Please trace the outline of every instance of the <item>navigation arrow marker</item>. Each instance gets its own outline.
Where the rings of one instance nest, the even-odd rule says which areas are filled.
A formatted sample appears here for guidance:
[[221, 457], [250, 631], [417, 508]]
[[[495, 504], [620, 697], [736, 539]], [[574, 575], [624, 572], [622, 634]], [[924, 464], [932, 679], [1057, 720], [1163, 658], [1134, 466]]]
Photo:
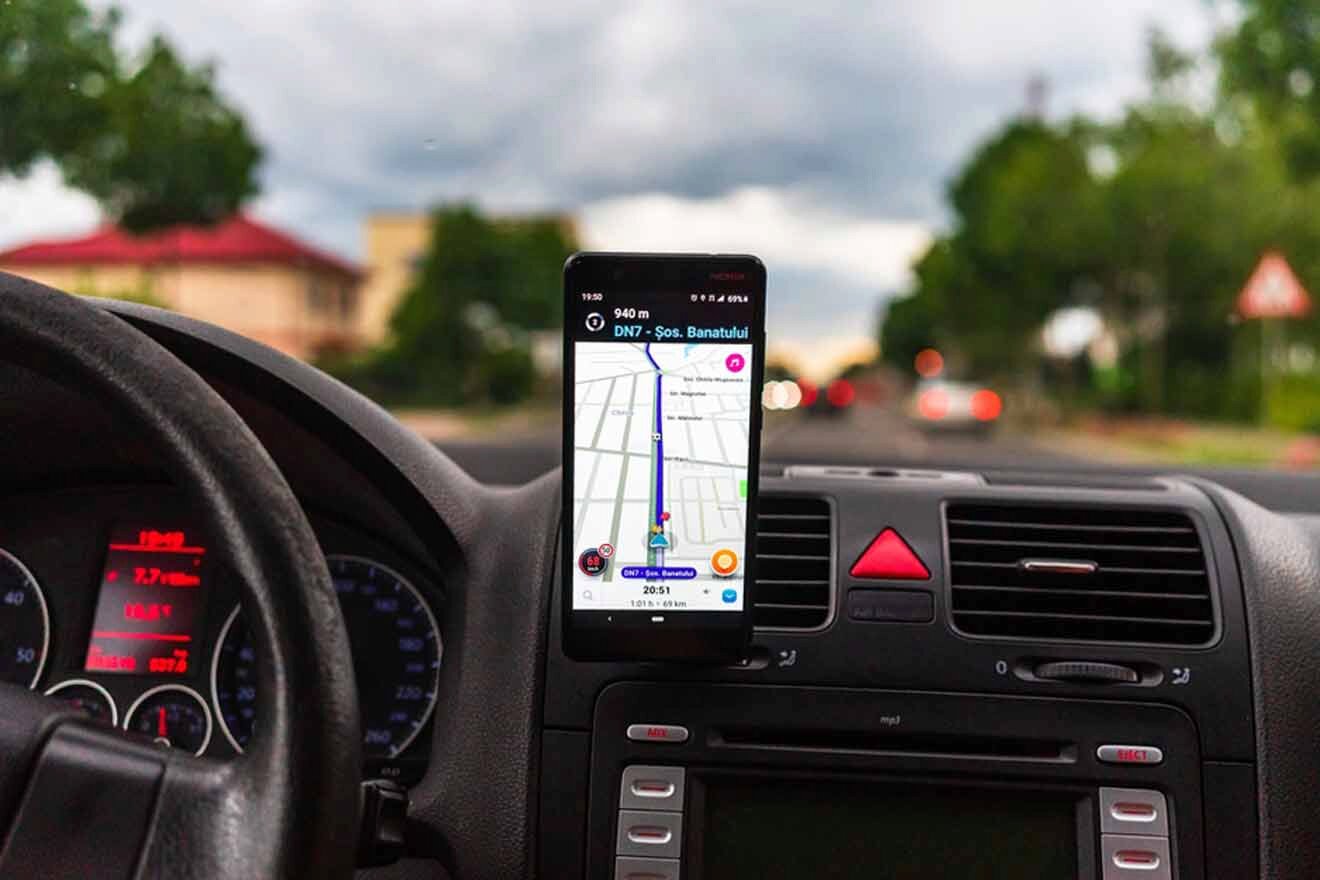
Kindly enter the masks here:
[[669, 539], [662, 533], [656, 533], [650, 539], [649, 546], [653, 549], [667, 549], [670, 545]]

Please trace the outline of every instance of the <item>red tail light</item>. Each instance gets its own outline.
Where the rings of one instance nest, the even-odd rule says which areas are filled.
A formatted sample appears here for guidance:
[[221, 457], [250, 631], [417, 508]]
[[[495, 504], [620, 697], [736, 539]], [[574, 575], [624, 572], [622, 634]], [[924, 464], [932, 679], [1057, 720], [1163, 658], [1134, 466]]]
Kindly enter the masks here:
[[936, 421], [944, 419], [948, 415], [950, 407], [950, 401], [948, 393], [944, 389], [937, 388], [924, 391], [919, 395], [917, 403], [918, 411], [923, 418]]
[[970, 401], [970, 407], [973, 417], [979, 421], [985, 422], [994, 421], [1000, 417], [1003, 406], [1001, 397], [994, 391], [987, 389], [980, 389], [973, 394]]
[[856, 395], [855, 389], [849, 381], [842, 379], [835, 379], [828, 387], [826, 395], [829, 403], [833, 406], [840, 409], [848, 407], [854, 402]]

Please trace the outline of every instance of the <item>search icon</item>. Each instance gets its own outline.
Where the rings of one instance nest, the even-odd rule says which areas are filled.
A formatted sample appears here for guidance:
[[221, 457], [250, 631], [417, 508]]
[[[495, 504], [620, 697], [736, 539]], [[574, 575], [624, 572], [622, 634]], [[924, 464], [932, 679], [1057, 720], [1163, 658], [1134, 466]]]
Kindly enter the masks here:
[[592, 600], [593, 596], [592, 591], [588, 590], [585, 590], [582, 595], [584, 600], [588, 600], [588, 601]]

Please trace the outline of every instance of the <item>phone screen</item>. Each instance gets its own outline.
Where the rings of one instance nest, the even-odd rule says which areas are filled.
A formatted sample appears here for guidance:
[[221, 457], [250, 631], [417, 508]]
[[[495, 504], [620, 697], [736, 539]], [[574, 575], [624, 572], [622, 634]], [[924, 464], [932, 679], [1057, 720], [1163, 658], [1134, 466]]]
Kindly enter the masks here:
[[566, 268], [564, 581], [567, 643], [574, 656], [606, 658], [692, 659], [736, 656], [746, 645], [752, 560], [763, 348], [764, 269], [753, 257], [578, 255]]

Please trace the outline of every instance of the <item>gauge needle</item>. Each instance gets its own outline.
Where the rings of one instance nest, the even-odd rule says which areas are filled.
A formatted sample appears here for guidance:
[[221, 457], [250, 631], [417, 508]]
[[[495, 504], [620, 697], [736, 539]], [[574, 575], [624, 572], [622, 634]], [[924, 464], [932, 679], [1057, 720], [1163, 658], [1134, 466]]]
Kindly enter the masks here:
[[167, 737], [168, 733], [167, 726], [166, 710], [163, 706], [158, 708], [157, 729], [157, 735], [160, 737]]

